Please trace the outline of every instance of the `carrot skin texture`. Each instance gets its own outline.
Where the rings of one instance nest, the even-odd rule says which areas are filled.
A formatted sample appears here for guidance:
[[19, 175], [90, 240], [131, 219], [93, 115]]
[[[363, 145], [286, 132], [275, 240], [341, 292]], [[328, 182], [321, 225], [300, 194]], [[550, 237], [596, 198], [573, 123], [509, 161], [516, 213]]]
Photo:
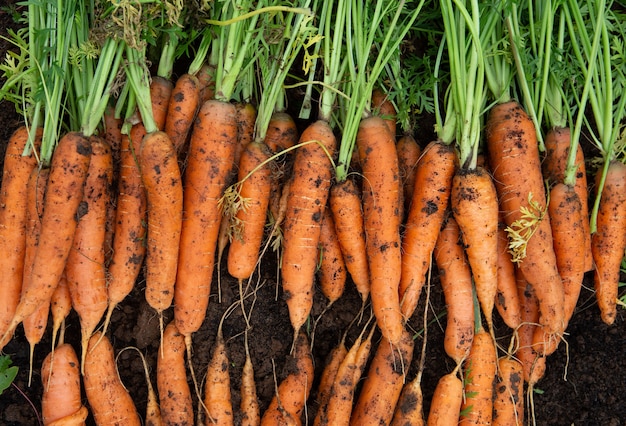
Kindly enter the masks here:
[[412, 381], [405, 384], [400, 395], [391, 424], [391, 426], [423, 426], [426, 424], [423, 412], [423, 397], [421, 385], [419, 377], [415, 377]]
[[416, 172], [417, 165], [419, 161], [421, 153], [421, 149], [413, 135], [405, 134], [398, 140], [397, 145], [398, 158], [403, 191], [404, 211], [408, 212], [414, 191], [415, 186]]
[[54, 424], [84, 425], [89, 411], [82, 403], [81, 398], [80, 365], [76, 354], [71, 345], [66, 343], [59, 346], [46, 356], [41, 368], [41, 374], [43, 385], [42, 409], [43, 426]]
[[592, 253], [596, 267], [594, 275], [594, 285], [596, 293], [596, 298], [603, 322], [610, 325], [614, 323], [616, 315], [616, 304], [620, 271], [620, 264], [626, 248], [626, 165], [614, 159], [608, 166], [608, 172], [604, 184], [598, 210], [596, 231], [592, 236]]
[[241, 103], [236, 105], [237, 115], [237, 123], [238, 129], [237, 136], [238, 142], [235, 149], [233, 164], [233, 173], [235, 177], [237, 174], [237, 169], [243, 152], [249, 143], [253, 142], [254, 139], [255, 123], [257, 116], [256, 108], [250, 103], [246, 102], [247, 103]]
[[364, 303], [368, 299], [370, 292], [369, 273], [362, 205], [361, 200], [361, 191], [353, 180], [349, 178], [344, 181], [334, 183], [331, 188], [329, 204], [331, 209], [338, 241], [341, 247], [346, 267]]
[[[490, 163], [499, 198], [500, 206], [504, 213], [504, 219], [509, 227], [521, 217], [520, 207], [529, 207], [528, 198], [532, 193], [532, 199], [538, 203], [541, 209], [545, 210], [546, 198], [535, 130], [532, 122], [519, 103], [513, 101], [502, 104], [498, 104], [491, 109], [486, 128], [487, 146]], [[561, 333], [564, 328], [564, 312], [563, 308], [564, 294], [563, 286], [558, 271], [552, 243], [552, 235], [548, 216], [544, 215], [526, 246], [526, 257], [518, 264], [530, 284], [534, 286], [540, 306], [540, 323], [544, 325], [550, 333]]]
[[213, 350], [214, 351], [208, 366], [205, 384], [204, 402], [211, 420], [206, 424], [227, 425], [233, 425], [234, 422], [233, 409], [231, 398], [229, 367], [229, 361], [226, 349], [226, 345], [222, 337], [218, 337]]
[[368, 374], [364, 381], [350, 420], [350, 425], [390, 424], [398, 399], [402, 390], [413, 355], [414, 342], [411, 335], [407, 330], [403, 330], [399, 342], [395, 345], [383, 337], [380, 342], [368, 369]]
[[292, 117], [288, 113], [282, 112], [274, 112], [271, 117], [264, 141], [270, 150], [274, 153], [280, 152], [295, 145], [298, 140], [298, 133], [296, 124]]
[[458, 364], [467, 356], [472, 344], [475, 325], [473, 303], [471, 270], [467, 261], [461, 239], [459, 227], [453, 217], [449, 217], [444, 227], [440, 233], [435, 246], [434, 255], [439, 272], [440, 281], [446, 302], [447, 314], [447, 321], [444, 338], [444, 348], [447, 354]]
[[400, 300], [399, 290], [401, 275], [401, 246], [400, 233], [401, 211], [401, 190], [398, 161], [394, 137], [380, 117], [370, 117], [361, 120], [356, 138], [356, 145], [363, 173], [363, 200], [364, 224], [366, 235], [366, 243], [370, 275], [370, 286], [372, 305], [378, 325], [386, 339], [393, 345], [398, 344], [401, 340], [404, 328]]
[[320, 120], [311, 124], [301, 135], [300, 142], [305, 144], [296, 151], [292, 178], [288, 195], [283, 230], [282, 285], [295, 337], [309, 315], [313, 304], [314, 276], [317, 264], [318, 245], [323, 211], [327, 203], [332, 175], [332, 168], [329, 156], [334, 154], [336, 139], [328, 123]]
[[[238, 181], [242, 182], [239, 188], [239, 195], [242, 200], [248, 200], [246, 207], [237, 211], [236, 217], [237, 223], [234, 236], [230, 244], [227, 262], [229, 274], [235, 278], [248, 279], [257, 265], [259, 258], [259, 252], [263, 239], [270, 194], [271, 171], [269, 164], [261, 165], [268, 160], [269, 156], [266, 148], [262, 143], [252, 142], [245, 149], [240, 159]], [[258, 166], [262, 167], [248, 177], [246, 176]]]
[[176, 278], [179, 245], [182, 223], [183, 201], [183, 191], [179, 167], [175, 150], [166, 133], [159, 131], [147, 135], [143, 138], [139, 155], [139, 161], [142, 179], [146, 192], [147, 205], [148, 211], [147, 215], [146, 278], [146, 298], [148, 302], [157, 312], [161, 312], [171, 305], [174, 295], [174, 285]]
[[[5, 333], [15, 313], [16, 308], [19, 303], [23, 280], [23, 260], [26, 247], [25, 240], [26, 216], [27, 208], [26, 197], [27, 183], [33, 170], [37, 164], [37, 158], [32, 154], [26, 157], [22, 155], [28, 139], [28, 128], [20, 127], [13, 133], [8, 142], [5, 153], [2, 180], [0, 191], [0, 243], [4, 249], [3, 254], [0, 258], [0, 286], [3, 296], [3, 302], [0, 306], [0, 336]], [[37, 130], [36, 140], [41, 140], [41, 130]]]
[[170, 138], [179, 157], [184, 150], [197, 112], [200, 105], [200, 84], [197, 77], [189, 74], [183, 74], [177, 80], [171, 94], [165, 122], [164, 130]]
[[86, 395], [95, 421], [97, 425], [120, 425], [137, 426], [141, 424], [134, 402], [119, 378], [116, 366], [113, 348], [108, 338], [97, 331], [90, 338], [85, 361], [83, 378]]
[[237, 136], [236, 110], [232, 104], [211, 100], [203, 104], [198, 114], [191, 137], [185, 179], [183, 206], [183, 224], [180, 241], [180, 248], [174, 298], [174, 315], [177, 327], [182, 334], [187, 335], [197, 331], [203, 322], [208, 305], [215, 258], [216, 247], [222, 214], [218, 207], [218, 202], [227, 184], [227, 177], [232, 167]]
[[170, 80], [160, 76], [152, 76], [150, 87], [150, 91], [154, 120], [157, 127], [160, 131], [163, 131], [165, 127], [167, 116], [168, 108], [174, 85]]
[[402, 313], [407, 318], [411, 316], [417, 306], [430, 264], [438, 233], [443, 223], [445, 211], [449, 201], [455, 166], [456, 156], [452, 147], [439, 141], [433, 141], [425, 148], [417, 164], [415, 172], [415, 186], [412, 195], [402, 242], [402, 268], [400, 284], [400, 296], [402, 304]]
[[72, 309], [71, 298], [65, 274], [63, 274], [60, 279], [58, 284], [51, 298], [50, 309], [52, 320], [52, 336], [53, 346], [56, 341], [57, 335], [64, 320], [68, 316]]
[[319, 284], [322, 292], [328, 301], [328, 307], [340, 298], [344, 291], [347, 278], [347, 271], [339, 243], [336, 235], [335, 226], [330, 209], [325, 208], [321, 228], [320, 239], [319, 243], [321, 255], [319, 275]]
[[524, 424], [524, 390], [523, 369], [521, 363], [513, 358], [503, 356], [498, 359], [497, 379], [495, 384], [493, 410], [493, 426], [515, 426]]
[[462, 381], [457, 377], [456, 372], [452, 372], [445, 375], [440, 378], [434, 392], [431, 402], [430, 410], [427, 419], [427, 426], [445, 426], [457, 424], [462, 403], [464, 390]]
[[497, 292], [495, 300], [495, 307], [506, 325], [515, 331], [521, 322], [521, 309], [519, 295], [517, 289], [515, 267], [508, 249], [509, 240], [505, 230], [506, 225], [503, 221], [499, 221], [498, 226], [498, 254], [497, 263], [498, 267], [497, 272]]
[[170, 322], [165, 328], [157, 359], [157, 385], [162, 419], [164, 424], [194, 425], [194, 418], [191, 391], [188, 385], [185, 358], [186, 351], [185, 338], [177, 329], [174, 323]]
[[459, 226], [465, 246], [465, 250], [475, 283], [476, 292], [485, 319], [491, 330], [493, 319], [493, 311], [497, 289], [497, 242], [498, 214], [499, 210], [495, 187], [489, 174], [481, 166], [468, 171], [461, 171], [454, 176], [451, 193], [451, 204], [455, 219]]

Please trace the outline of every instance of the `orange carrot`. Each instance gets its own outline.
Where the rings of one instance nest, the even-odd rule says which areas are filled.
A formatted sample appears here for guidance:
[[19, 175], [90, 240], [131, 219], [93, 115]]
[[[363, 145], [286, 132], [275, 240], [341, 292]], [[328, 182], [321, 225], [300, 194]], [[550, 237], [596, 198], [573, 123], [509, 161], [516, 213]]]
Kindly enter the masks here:
[[50, 173], [46, 190], [40, 237], [30, 278], [10, 323], [0, 341], [0, 347], [4, 346], [19, 323], [38, 308], [42, 303], [49, 301], [64, 269], [67, 258], [71, 249], [75, 230], [77, 225], [76, 215], [83, 198], [83, 189], [91, 156], [91, 144], [81, 133], [71, 132], [66, 134], [60, 139], [52, 157]]
[[164, 130], [167, 117], [168, 108], [171, 96], [174, 86], [170, 80], [160, 76], [152, 76], [150, 86], [150, 98], [151, 100], [153, 117], [156, 125], [159, 130]]
[[[540, 305], [540, 323], [546, 326], [548, 333], [562, 333], [564, 325], [564, 312], [563, 308], [564, 292], [554, 253], [549, 217], [544, 214], [546, 206], [546, 198], [535, 130], [533, 123], [517, 102], [513, 101], [497, 105], [491, 109], [486, 128], [487, 144], [489, 159], [505, 220], [509, 227], [514, 227], [522, 217], [522, 208], [541, 218], [534, 226], [525, 229], [533, 233], [521, 247], [525, 247], [525, 256], [521, 256], [519, 266], [529, 283], [533, 286]], [[531, 199], [536, 207], [530, 204]]]
[[430, 143], [424, 150], [415, 170], [415, 187], [412, 195], [402, 243], [402, 274], [400, 284], [400, 295], [402, 303], [402, 312], [406, 318], [411, 316], [417, 306], [430, 264], [437, 237], [443, 222], [444, 214], [448, 204], [455, 166], [456, 156], [452, 147], [439, 141]]
[[397, 147], [400, 175], [403, 189], [404, 211], [408, 213], [414, 191], [417, 165], [421, 154], [421, 149], [414, 137], [409, 134], [405, 134], [397, 141]]
[[372, 307], [379, 327], [387, 340], [394, 346], [400, 342], [404, 330], [399, 291], [401, 272], [400, 211], [401, 193], [397, 153], [393, 136], [380, 117], [370, 117], [361, 120], [357, 134], [356, 140], [363, 177], [363, 204], [367, 254], [369, 264]]
[[368, 374], [364, 381], [349, 423], [354, 426], [358, 425], [389, 424], [392, 419], [397, 401], [404, 385], [408, 368], [412, 360], [414, 343], [412, 336], [407, 330], [403, 330], [399, 341], [395, 346], [383, 336], [379, 344], [368, 369]]
[[364, 304], [368, 298], [370, 292], [369, 275], [362, 206], [361, 201], [361, 192], [353, 179], [348, 178], [344, 181], [335, 183], [331, 188], [330, 197], [330, 203], [338, 241], [341, 247], [346, 267], [361, 297]]
[[42, 408], [43, 426], [56, 425], [84, 425], [89, 412], [82, 402], [79, 363], [75, 352], [72, 346], [66, 343], [59, 346], [46, 356], [41, 367], [41, 374], [43, 385]]
[[[5, 154], [2, 179], [0, 190], [0, 242], [5, 249], [0, 259], [0, 286], [3, 296], [3, 301], [0, 305], [0, 337], [4, 334], [10, 323], [20, 299], [23, 279], [23, 260], [26, 247], [25, 242], [26, 215], [27, 207], [27, 183], [33, 170], [37, 164], [37, 160], [34, 154], [27, 156], [22, 155], [28, 140], [28, 129], [20, 126], [9, 139]], [[36, 139], [40, 140], [42, 131], [38, 129]], [[0, 348], [4, 347], [0, 340]]]
[[171, 305], [174, 295], [174, 284], [176, 280], [177, 265], [182, 222], [183, 202], [183, 191], [180, 173], [175, 150], [166, 133], [159, 131], [144, 135], [139, 152], [139, 162], [142, 180], [146, 190], [148, 212], [147, 216], [146, 265], [146, 301], [160, 314]]
[[322, 293], [328, 300], [327, 309], [340, 298], [344, 291], [347, 275], [346, 267], [336, 233], [335, 226], [330, 209], [326, 208], [324, 211], [319, 242], [320, 250], [320, 258], [319, 282]]
[[111, 152], [108, 143], [98, 137], [91, 137], [92, 156], [85, 184], [83, 203], [84, 210], [79, 211], [80, 217], [75, 233], [72, 249], [67, 258], [65, 272], [74, 310], [79, 314], [81, 328], [81, 345], [82, 349], [81, 360], [83, 365], [89, 339], [107, 309], [108, 302], [104, 262], [105, 260], [104, 245], [106, 233], [106, 218], [113, 172]]
[[111, 148], [114, 170], [118, 169], [120, 161], [121, 146], [122, 138], [122, 128], [123, 120], [115, 115], [115, 108], [109, 104], [105, 110], [103, 117], [104, 127], [104, 133], [102, 137], [104, 138]]
[[296, 124], [291, 115], [285, 112], [274, 112], [269, 122], [264, 141], [273, 153], [277, 153], [294, 146], [298, 139], [298, 133]]
[[396, 407], [393, 419], [390, 425], [393, 426], [425, 426], [425, 421], [423, 411], [423, 397], [420, 377], [418, 375], [404, 386]]
[[597, 218], [597, 230], [592, 236], [592, 248], [593, 258], [596, 266], [594, 280], [596, 296], [602, 320], [607, 324], [611, 324], [615, 321], [617, 293], [620, 271], [620, 263], [626, 247], [626, 165], [614, 159], [609, 165], [601, 195]]
[[245, 347], [246, 359], [243, 366], [241, 376], [241, 397], [240, 410], [242, 415], [241, 424], [243, 426], [259, 426], [261, 419], [259, 403], [256, 389], [256, 385], [254, 375], [254, 369], [249, 351], [247, 334], [246, 330], [245, 341]]
[[524, 385], [522, 364], [518, 361], [508, 356], [502, 356], [498, 360], [497, 376], [495, 386], [495, 395], [493, 405], [493, 425], [505, 426], [524, 425]]
[[378, 88], [373, 90], [371, 104], [373, 112], [373, 115], [381, 117], [385, 122], [391, 133], [395, 138], [396, 132], [396, 112], [395, 107], [389, 99], [388, 95], [382, 89]]
[[314, 379], [314, 367], [308, 339], [304, 333], [300, 332], [295, 340], [293, 356], [287, 360], [286, 369], [289, 373], [281, 382], [269, 406], [263, 415], [261, 421], [261, 426], [287, 425], [291, 421], [300, 424], [300, 419], [305, 407]]
[[185, 338], [177, 329], [174, 322], [170, 322], [165, 328], [157, 357], [157, 387], [159, 398], [161, 414], [164, 424], [194, 425], [194, 417], [191, 392], [187, 380], [185, 357], [186, 349]]
[[56, 346], [57, 335], [60, 330], [59, 342], [62, 343], [63, 341], [64, 332], [61, 328], [65, 319], [70, 313], [72, 308], [71, 303], [71, 298], [65, 273], [63, 273], [55, 290], [51, 299], [50, 308], [52, 320], [52, 347]]
[[484, 317], [491, 332], [493, 321], [493, 311], [497, 289], [497, 254], [498, 202], [494, 185], [491, 176], [481, 167], [471, 170], [461, 170], [454, 176], [451, 193], [451, 205], [454, 216], [459, 226], [465, 246], [465, 250], [475, 284], [476, 291]]
[[475, 326], [475, 315], [473, 307], [472, 280], [471, 271], [462, 245], [459, 228], [454, 218], [450, 216], [440, 233], [435, 246], [434, 255], [439, 272], [439, 276], [446, 303], [447, 317], [444, 340], [444, 348], [447, 354], [458, 364], [467, 356], [472, 344]]
[[493, 384], [496, 376], [497, 362], [497, 358], [495, 344], [490, 333], [481, 327], [475, 334], [471, 349], [468, 356], [464, 362], [465, 368], [465, 398], [461, 406], [461, 410], [460, 425], [488, 425], [492, 423], [493, 409]]
[[270, 166], [267, 162], [269, 157], [267, 148], [264, 144], [257, 142], [251, 142], [245, 149], [240, 159], [237, 189], [237, 198], [246, 202], [245, 207], [237, 210], [235, 218], [233, 235], [228, 254], [228, 270], [230, 275], [239, 279], [248, 279], [259, 262], [259, 253], [264, 233], [270, 194]]
[[341, 340], [338, 345], [333, 348], [327, 357], [324, 368], [321, 375], [318, 387], [316, 401], [318, 404], [318, 413], [314, 421], [316, 426], [319, 424], [320, 413], [327, 406], [332, 390], [333, 384], [337, 375], [340, 366], [348, 353], [348, 349], [345, 345], [345, 332]]
[[431, 402], [429, 413], [427, 419], [427, 426], [438, 426], [457, 425], [464, 393], [463, 382], [458, 378], [456, 370], [445, 375], [440, 378], [434, 392]]
[[164, 129], [170, 138], [179, 156], [185, 151], [185, 145], [189, 136], [197, 111], [200, 105], [200, 84], [197, 77], [189, 74], [183, 74], [177, 80], [170, 97]]
[[497, 292], [495, 300], [495, 306], [506, 325], [513, 329], [517, 328], [521, 321], [521, 309], [519, 295], [517, 289], [515, 266], [508, 248], [509, 241], [505, 229], [506, 225], [501, 219], [498, 224], [498, 239], [497, 243], [498, 253], [497, 262], [498, 266], [497, 275]]
[[215, 251], [222, 214], [217, 204], [227, 184], [227, 179], [232, 167], [237, 136], [236, 110], [234, 106], [228, 103], [211, 100], [202, 105], [195, 122], [191, 137], [185, 179], [183, 215], [183, 225], [180, 241], [180, 249], [174, 299], [174, 315], [177, 327], [182, 334], [187, 336], [198, 330], [204, 320], [209, 300], [215, 257]]
[[[549, 130], [545, 136], [544, 140], [545, 150], [545, 157], [542, 163], [544, 177], [552, 183], [559, 183], [564, 181], [565, 174], [571, 141], [571, 133], [569, 128], [556, 127]], [[577, 145], [577, 149], [575, 162], [576, 166], [576, 180], [574, 186], [575, 191], [578, 195], [582, 208], [583, 226], [585, 238], [585, 255], [584, 272], [589, 271], [593, 269], [593, 259], [591, 253], [591, 237], [588, 218], [589, 218], [587, 180], [584, 154], [580, 145]]]
[[323, 210], [327, 203], [332, 173], [331, 160], [336, 144], [336, 140], [331, 128], [326, 122], [320, 120], [313, 123], [304, 131], [300, 138], [301, 147], [296, 151], [292, 179], [288, 196], [283, 229], [282, 283], [295, 339], [310, 313], [313, 304], [314, 276], [317, 263], [318, 246]]
[[256, 108], [250, 103], [241, 103], [236, 105], [237, 113], [238, 132], [237, 133], [238, 142], [235, 150], [233, 164], [234, 175], [237, 175], [237, 167], [239, 164], [241, 155], [246, 147], [254, 140], [254, 131], [257, 114]]
[[90, 338], [85, 361], [83, 378], [86, 396], [95, 421], [97, 425], [125, 425], [132, 426], [141, 424], [134, 402], [121, 381], [115, 363], [114, 350], [108, 338], [97, 331]]

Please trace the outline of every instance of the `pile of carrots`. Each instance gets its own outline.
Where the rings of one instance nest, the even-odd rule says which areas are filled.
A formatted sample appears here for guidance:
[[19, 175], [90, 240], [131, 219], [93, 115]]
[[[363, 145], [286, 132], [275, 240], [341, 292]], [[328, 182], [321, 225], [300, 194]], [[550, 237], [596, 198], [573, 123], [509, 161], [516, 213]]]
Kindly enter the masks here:
[[[79, 0], [55, 14], [34, 4], [28, 7], [30, 31], [14, 35], [16, 48], [43, 67], [38, 83], [15, 70], [0, 95], [23, 94], [25, 123], [8, 141], [0, 190], [0, 281], [4, 296], [0, 312], [0, 348], [4, 348], [21, 325], [32, 350], [52, 325], [52, 350], [41, 368], [43, 424], [83, 424], [91, 412], [96, 424], [246, 424], [387, 425], [523, 424], [533, 413], [524, 401], [545, 372], [546, 359], [562, 342], [576, 306], [585, 274], [592, 271], [602, 321], [612, 325], [618, 316], [620, 268], [626, 249], [626, 145], [621, 131], [624, 117], [624, 66], [609, 49], [608, 40], [626, 35], [624, 23], [605, 1], [530, 2], [534, 8], [476, 0], [331, 2], [304, 0], [287, 5], [278, 1], [216, 1], [210, 5], [179, 6], [169, 2], [98, 2], [98, 8]], [[268, 405], [259, 402], [247, 339], [257, 285], [265, 275], [264, 262], [273, 251], [278, 256], [281, 293], [293, 331], [288, 367]], [[149, 383], [149, 406], [138, 408], [118, 377], [109, 326], [113, 312], [139, 282], [161, 326], [155, 391]], [[320, 290], [327, 302], [323, 316], [353, 283], [362, 299], [362, 309], [353, 322], [360, 335], [348, 346], [346, 335], [331, 353], [318, 378], [312, 355], [317, 320], [312, 315], [315, 294]], [[430, 286], [439, 284], [447, 302], [444, 348], [457, 367], [441, 378], [430, 403], [422, 400], [421, 378], [425, 365]], [[222, 268], [239, 283], [239, 300], [225, 310], [205, 378], [197, 377], [192, 365], [194, 335], [206, 321], [210, 295], [218, 293]], [[222, 332], [224, 318], [239, 309], [245, 319], [246, 361], [242, 373], [239, 408], [232, 405], [227, 341]], [[415, 140], [416, 111], [429, 111], [436, 117], [436, 141], [420, 144]], [[73, 309], [80, 320], [81, 350], [64, 342], [65, 320]], [[18, 43], [43, 23], [52, 27], [44, 48]], [[571, 77], [565, 86], [552, 78], [568, 64]], [[579, 140], [583, 125], [595, 144], [584, 149]], [[495, 322], [506, 324], [510, 342], [495, 334]], [[302, 105], [298, 118], [288, 114], [287, 99]], [[422, 293], [426, 298], [422, 327], [416, 324]], [[434, 64], [429, 81], [417, 68], [429, 62]], [[407, 377], [413, 359], [420, 359], [417, 376]], [[420, 57], [408, 44], [422, 42]], [[41, 87], [49, 89], [50, 99], [41, 97]], [[424, 337], [420, 354], [416, 335]]]

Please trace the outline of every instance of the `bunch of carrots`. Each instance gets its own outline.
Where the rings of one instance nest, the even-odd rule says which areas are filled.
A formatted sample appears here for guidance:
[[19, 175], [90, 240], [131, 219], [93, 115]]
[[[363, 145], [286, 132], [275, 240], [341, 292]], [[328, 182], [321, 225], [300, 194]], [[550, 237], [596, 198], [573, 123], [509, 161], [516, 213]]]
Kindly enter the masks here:
[[[611, 5], [601, 0], [515, 3], [472, 0], [301, 1], [288, 4], [274, 0], [226, 0], [190, 5], [168, 0], [87, 2], [75, 0], [54, 5], [28, 4], [28, 29], [11, 35], [18, 51], [2, 67], [8, 77], [0, 95], [17, 102], [27, 123], [8, 140], [0, 191], [1, 286], [6, 300], [0, 308], [0, 348], [6, 348], [21, 325], [32, 353], [52, 322], [52, 350], [41, 368], [43, 424], [83, 424], [91, 413], [96, 424], [291, 424], [348, 425], [383, 424], [523, 424], [533, 406], [524, 402], [545, 371], [546, 359], [565, 338], [586, 273], [592, 271], [600, 315], [608, 325], [616, 321], [621, 263], [626, 251], [626, 146], [623, 131], [626, 60], [612, 51], [609, 40], [624, 40], [626, 29]], [[159, 319], [160, 338], [155, 389], [146, 367], [150, 401], [142, 412], [118, 378], [109, 325], [116, 308], [141, 281], [145, 300]], [[292, 329], [289, 359], [271, 401], [259, 401], [248, 340], [256, 295], [264, 274], [264, 262], [271, 251], [277, 254], [281, 292]], [[456, 367], [441, 378], [431, 401], [423, 401], [421, 379], [425, 365], [430, 284], [439, 283], [446, 301], [445, 350]], [[361, 309], [324, 366], [315, 366], [312, 353], [317, 322], [342, 296], [352, 282], [362, 301]], [[238, 300], [224, 310], [205, 377], [197, 377], [193, 364], [194, 336], [207, 321], [211, 293], [221, 302], [222, 255], [227, 273], [238, 282]], [[234, 407], [224, 320], [236, 310], [245, 318], [245, 356], [238, 407]], [[423, 110], [436, 116], [435, 140], [421, 145], [416, 139], [416, 121]], [[81, 346], [78, 352], [64, 340], [65, 321], [73, 309], [80, 320]], [[299, 116], [288, 114], [288, 89], [299, 89]], [[584, 151], [598, 156], [593, 169], [579, 142], [583, 129], [595, 144]], [[318, 290], [327, 304], [316, 319], [311, 313]], [[496, 337], [495, 322], [505, 323], [510, 344]], [[427, 294], [422, 326], [415, 322], [422, 293]], [[409, 45], [417, 40], [430, 43], [421, 57]], [[408, 379], [413, 359], [420, 361], [414, 378]], [[421, 353], [417, 353], [416, 335], [422, 335]]]

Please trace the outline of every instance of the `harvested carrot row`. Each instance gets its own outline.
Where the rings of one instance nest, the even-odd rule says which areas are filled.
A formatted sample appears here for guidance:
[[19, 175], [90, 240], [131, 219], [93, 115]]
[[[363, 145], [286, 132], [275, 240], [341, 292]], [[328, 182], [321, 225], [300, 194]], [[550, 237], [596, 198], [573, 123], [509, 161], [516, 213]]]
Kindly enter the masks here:
[[415, 170], [415, 184], [407, 219], [402, 244], [402, 272], [400, 284], [400, 294], [403, 315], [407, 318], [411, 316], [417, 306], [430, 264], [438, 233], [442, 225], [445, 211], [448, 205], [455, 166], [456, 156], [451, 146], [439, 141], [433, 141], [425, 148]]
[[141, 424], [136, 408], [132, 399], [119, 377], [115, 362], [114, 350], [108, 338], [97, 331], [90, 337], [85, 361], [83, 379], [88, 402], [97, 425], [112, 425], [116, 424], [132, 426]]
[[495, 391], [493, 406], [493, 425], [503, 426], [508, 425], [524, 425], [524, 385], [522, 364], [514, 358], [507, 356], [503, 356], [498, 359], [497, 375], [494, 393]]
[[327, 309], [340, 298], [344, 291], [347, 277], [347, 271], [335, 229], [335, 224], [329, 207], [324, 210], [319, 241], [320, 251], [320, 255], [319, 282], [322, 293], [328, 300]]
[[464, 390], [463, 383], [457, 376], [458, 365], [454, 371], [443, 376], [439, 380], [433, 395], [430, 408], [427, 419], [427, 426], [441, 426], [454, 425], [458, 423], [459, 415], [463, 398], [463, 394]]

